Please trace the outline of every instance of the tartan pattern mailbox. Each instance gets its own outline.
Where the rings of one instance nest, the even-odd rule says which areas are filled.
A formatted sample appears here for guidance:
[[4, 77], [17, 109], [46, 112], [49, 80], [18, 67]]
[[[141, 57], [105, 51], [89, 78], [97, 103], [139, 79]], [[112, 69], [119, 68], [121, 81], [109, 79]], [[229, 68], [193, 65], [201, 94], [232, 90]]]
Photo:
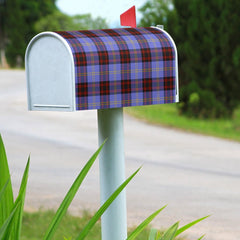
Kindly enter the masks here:
[[118, 108], [120, 107], [159, 104], [178, 102], [178, 81], [177, 52], [176, 47], [172, 39], [164, 30], [154, 27], [147, 28], [128, 28], [82, 31], [47, 32], [41, 33], [34, 37], [27, 48], [26, 57], [27, 82], [28, 86], [28, 105], [30, 110], [49, 110], [70, 111], [92, 109]]
[[[29, 110], [70, 111], [92, 109], [98, 109], [98, 136], [100, 145], [108, 138], [99, 156], [99, 162], [101, 197], [102, 205], [113, 192], [125, 179], [124, 147], [123, 134], [123, 107], [178, 102], [178, 76], [177, 53], [176, 47], [171, 37], [163, 30], [155, 27], [147, 28], [129, 28], [83, 31], [43, 32], [34, 37], [29, 44], [26, 53], [26, 66]], [[102, 240], [123, 240], [127, 238], [126, 193], [123, 191], [102, 216]]]

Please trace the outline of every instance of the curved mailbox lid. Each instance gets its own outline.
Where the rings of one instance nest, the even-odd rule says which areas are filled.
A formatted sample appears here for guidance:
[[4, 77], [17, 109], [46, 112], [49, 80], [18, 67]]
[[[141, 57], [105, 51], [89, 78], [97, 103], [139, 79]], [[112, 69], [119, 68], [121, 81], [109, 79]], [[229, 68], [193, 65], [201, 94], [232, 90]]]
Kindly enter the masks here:
[[[68, 109], [73, 110], [97, 109], [156, 104], [172, 103], [178, 101], [178, 85], [177, 52], [176, 47], [171, 37], [164, 31], [154, 27], [149, 28], [129, 28], [81, 31], [69, 31], [50, 33], [45, 33], [39, 34], [43, 37], [50, 34], [63, 44], [67, 50], [72, 56], [62, 60], [54, 46], [48, 47], [49, 55], [54, 56], [56, 53], [55, 66], [47, 66], [46, 71], [53, 71], [54, 67], [58, 69], [56, 61], [65, 61], [67, 65], [73, 60], [73, 64], [68, 66], [73, 70], [72, 77], [68, 74], [69, 85], [73, 86], [72, 92], [74, 100], [72, 106]], [[53, 81], [58, 83], [58, 78]], [[28, 47], [31, 49], [31, 42]], [[61, 68], [59, 75], [62, 75]], [[59, 109], [64, 105], [60, 104]], [[65, 98], [63, 93], [61, 98]], [[42, 69], [43, 73], [46, 70]]]

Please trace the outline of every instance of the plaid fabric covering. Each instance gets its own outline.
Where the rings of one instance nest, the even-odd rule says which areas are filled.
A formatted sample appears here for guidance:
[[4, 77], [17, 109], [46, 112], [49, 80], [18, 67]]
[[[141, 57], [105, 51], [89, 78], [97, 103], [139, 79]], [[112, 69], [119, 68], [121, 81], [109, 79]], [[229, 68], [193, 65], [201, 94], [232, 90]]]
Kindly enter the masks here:
[[55, 32], [64, 38], [70, 46], [72, 51], [75, 63], [76, 89], [76, 106], [77, 110], [92, 109], [115, 108], [119, 107], [134, 106], [154, 104], [173, 103], [176, 95], [175, 86], [176, 71], [175, 66], [175, 51], [172, 43], [164, 32], [155, 28], [123, 28], [117, 29], [82, 31]]

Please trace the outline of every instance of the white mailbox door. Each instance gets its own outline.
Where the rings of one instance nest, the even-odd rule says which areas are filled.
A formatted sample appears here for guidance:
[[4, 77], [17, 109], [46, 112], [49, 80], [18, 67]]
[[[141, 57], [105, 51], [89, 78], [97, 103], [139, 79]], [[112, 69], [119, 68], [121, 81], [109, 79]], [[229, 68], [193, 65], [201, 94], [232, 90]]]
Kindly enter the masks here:
[[57, 34], [51, 32], [47, 33], [46, 32], [36, 36], [29, 45], [26, 54], [26, 67], [28, 86], [28, 102], [29, 110], [39, 110], [62, 111], [75, 111], [75, 81], [74, 62], [71, 50], [66, 41]]

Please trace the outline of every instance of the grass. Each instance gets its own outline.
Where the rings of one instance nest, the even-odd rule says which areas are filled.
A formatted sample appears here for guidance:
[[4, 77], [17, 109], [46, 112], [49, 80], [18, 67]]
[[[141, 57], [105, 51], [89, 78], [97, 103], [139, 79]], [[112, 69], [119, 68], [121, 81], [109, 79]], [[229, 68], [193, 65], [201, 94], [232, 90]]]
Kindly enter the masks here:
[[235, 111], [232, 119], [226, 119], [208, 120], [202, 119], [188, 118], [185, 116], [179, 115], [177, 109], [176, 104], [166, 104], [162, 105], [156, 105], [136, 107], [126, 108], [126, 112], [135, 117], [148, 122], [155, 124], [161, 124], [159, 125], [170, 127], [201, 134], [213, 136], [236, 141], [240, 141], [240, 107]]
[[[48, 226], [55, 213], [55, 212], [51, 210], [45, 211], [40, 210], [40, 211], [34, 213], [24, 212], [23, 221], [21, 240], [42, 240]], [[55, 240], [64, 240], [64, 236], [68, 239], [74, 239], [79, 233], [84, 225], [90, 220], [92, 216], [88, 211], [83, 212], [81, 217], [71, 216], [73, 215], [68, 214], [65, 216], [60, 224], [58, 229], [56, 233], [53, 238]], [[100, 224], [99, 220], [89, 233], [86, 238], [86, 240], [99, 240], [101, 235]], [[144, 240], [148, 239], [149, 229], [150, 228], [146, 228], [135, 240]]]
[[[49, 225], [55, 214], [53, 210], [44, 211], [40, 210], [40, 211], [32, 213], [24, 212], [23, 220], [22, 233], [21, 240], [42, 240], [45, 233]], [[92, 216], [87, 212], [83, 212], [82, 217], [77, 217], [69, 215], [71, 214], [66, 214], [63, 219], [58, 228], [53, 238], [55, 240], [63, 240], [65, 236], [67, 239], [76, 238], [81, 231], [83, 227], [90, 220]], [[90, 240], [99, 240], [100, 232], [100, 224], [98, 221], [97, 223], [90, 232], [86, 239]]]
[[[48, 210], [44, 211], [40, 210], [32, 213], [28, 212], [24, 212], [23, 217], [23, 223], [22, 227], [21, 240], [42, 240], [48, 226], [55, 214], [54, 210]], [[88, 211], [84, 211], [80, 217], [73, 216], [67, 213], [64, 217], [57, 230], [52, 240], [64, 240], [64, 238], [68, 240], [73, 239], [78, 235], [84, 225], [91, 219], [92, 215]], [[86, 240], [100, 240], [101, 233], [100, 222], [99, 220], [89, 233], [86, 238]], [[149, 235], [150, 229], [151, 228], [147, 227], [134, 239], [137, 240], [147, 240]], [[184, 238], [175, 238], [179, 240], [184, 240]], [[132, 228], [128, 230], [130, 232], [135, 228]]]

